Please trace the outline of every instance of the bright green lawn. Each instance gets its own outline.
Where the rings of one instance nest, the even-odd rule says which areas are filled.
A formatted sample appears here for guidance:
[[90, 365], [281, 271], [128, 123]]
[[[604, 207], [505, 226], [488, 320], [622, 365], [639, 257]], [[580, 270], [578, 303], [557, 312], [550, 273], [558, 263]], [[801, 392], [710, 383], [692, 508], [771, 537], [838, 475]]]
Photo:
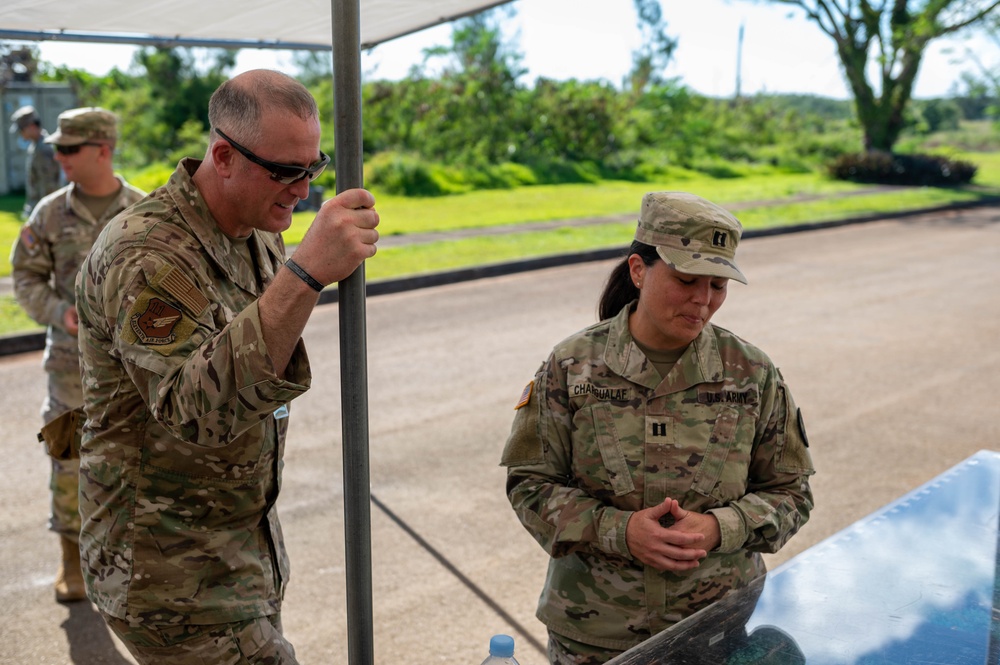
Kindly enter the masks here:
[[36, 324], [27, 316], [16, 302], [12, 296], [0, 296], [0, 335], [23, 332], [34, 330], [41, 330], [41, 327]]
[[0, 276], [10, 275], [9, 256], [10, 250], [19, 232], [21, 224], [20, 213], [24, 204], [24, 196], [0, 196]]
[[[784, 198], [797, 195], [824, 194], [853, 191], [864, 188], [856, 184], [832, 181], [813, 174], [793, 174], [720, 180], [704, 177], [688, 177], [659, 182], [643, 182], [604, 181], [591, 184], [546, 185], [506, 190], [477, 191], [454, 196], [421, 198], [402, 197], [376, 193], [376, 205], [381, 217], [380, 232], [383, 236], [474, 228], [564, 219], [614, 216], [636, 212], [643, 194], [650, 191], [673, 189], [695, 193], [725, 205], [749, 201]], [[289, 244], [299, 243], [313, 217], [313, 213], [299, 213], [294, 216], [292, 226], [284, 235]]]
[[[484, 191], [439, 198], [408, 198], [376, 194], [382, 236], [463, 229], [562, 219], [633, 216], [644, 193], [665, 188], [689, 191], [734, 208], [746, 228], [761, 228], [833, 220], [932, 207], [958, 202], [974, 201], [985, 196], [1000, 196], [1000, 153], [957, 155], [980, 165], [974, 187], [963, 189], [910, 188], [879, 191], [870, 186], [831, 181], [815, 174], [757, 176], [720, 180], [694, 176], [653, 183], [606, 181], [593, 184], [527, 187], [514, 190]], [[366, 278], [374, 280], [592, 249], [625, 246], [632, 237], [633, 221], [471, 238], [399, 247], [384, 247], [366, 265]], [[9, 248], [18, 233], [21, 198], [0, 196], [0, 247]], [[9, 296], [0, 296], [0, 335], [36, 328]], [[284, 238], [289, 245], [298, 243], [315, 214], [298, 212]], [[0, 261], [0, 277], [11, 274], [6, 250]], [[794, 202], [795, 197], [822, 195], [820, 200]], [[780, 199], [790, 199], [790, 203], [773, 204]], [[770, 201], [771, 205], [752, 205]]]

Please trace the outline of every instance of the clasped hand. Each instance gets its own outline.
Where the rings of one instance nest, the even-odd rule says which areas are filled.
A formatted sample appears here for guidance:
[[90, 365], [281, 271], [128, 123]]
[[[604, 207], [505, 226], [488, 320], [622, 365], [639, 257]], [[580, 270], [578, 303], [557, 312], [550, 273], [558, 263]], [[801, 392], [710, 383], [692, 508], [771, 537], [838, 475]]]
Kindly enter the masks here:
[[[684, 571], [696, 568], [711, 549], [717, 547], [721, 540], [719, 524], [713, 515], [684, 510], [676, 500], [668, 498], [657, 506], [635, 512], [629, 520], [626, 529], [626, 541], [632, 555], [641, 562], [662, 571]], [[660, 520], [668, 515], [675, 521], [669, 526], [662, 526]]]

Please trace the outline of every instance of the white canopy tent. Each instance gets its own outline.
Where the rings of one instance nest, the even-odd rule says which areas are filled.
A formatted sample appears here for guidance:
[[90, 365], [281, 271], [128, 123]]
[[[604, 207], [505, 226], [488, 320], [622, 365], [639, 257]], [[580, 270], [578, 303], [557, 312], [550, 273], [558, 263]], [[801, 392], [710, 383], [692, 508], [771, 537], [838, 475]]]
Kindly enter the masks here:
[[[0, 39], [89, 41], [131, 43], [151, 43], [168, 45], [284, 48], [330, 50], [333, 24], [330, 0], [295, 0], [288, 2], [273, 0], [147, 0], [138, 3], [116, 0], [5, 0], [0, 5]], [[510, 0], [360, 0], [360, 45], [364, 48], [506, 3]]]
[[[275, 0], [4, 0], [0, 7], [0, 39], [38, 41], [57, 39], [71, 41], [144, 44], [150, 45], [333, 50], [335, 162], [338, 191], [363, 186], [362, 169], [360, 51], [384, 41], [503, 4], [510, 0], [296, 0], [287, 3]], [[373, 665], [370, 528], [370, 494], [365, 289], [364, 264], [354, 274], [338, 284], [340, 311], [341, 388], [344, 471], [346, 583], [350, 665]]]

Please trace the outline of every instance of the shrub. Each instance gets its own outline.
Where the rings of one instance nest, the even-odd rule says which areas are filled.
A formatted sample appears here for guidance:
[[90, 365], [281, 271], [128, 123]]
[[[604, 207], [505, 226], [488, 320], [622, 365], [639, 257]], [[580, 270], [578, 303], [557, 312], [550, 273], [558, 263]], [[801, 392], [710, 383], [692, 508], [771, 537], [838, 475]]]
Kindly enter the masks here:
[[380, 188], [387, 193], [406, 196], [440, 196], [451, 192], [449, 187], [439, 179], [435, 178], [429, 165], [417, 156], [409, 154], [391, 153], [381, 153], [369, 159], [366, 165], [365, 181], [368, 185]]
[[595, 183], [601, 179], [601, 173], [599, 167], [594, 162], [574, 162], [558, 159], [545, 161], [530, 164], [539, 184]]
[[746, 165], [740, 162], [712, 157], [707, 157], [695, 160], [691, 167], [694, 170], [705, 174], [713, 178], [722, 179], [740, 178], [746, 174]]
[[538, 184], [538, 178], [531, 168], [525, 165], [511, 162], [505, 162], [495, 166], [490, 169], [495, 172], [498, 179], [505, 183], [511, 188], [521, 186]]
[[864, 183], [918, 186], [954, 186], [970, 183], [978, 168], [972, 163], [935, 155], [913, 154], [895, 154], [878, 151], [867, 152], [842, 155], [831, 163], [828, 169], [829, 174], [836, 179]]
[[920, 118], [916, 128], [920, 133], [927, 134], [942, 131], [953, 131], [959, 129], [962, 112], [958, 104], [952, 100], [944, 99], [931, 99], [917, 105], [915, 109]]
[[526, 165], [509, 162], [503, 162], [495, 165], [485, 164], [466, 166], [460, 169], [449, 169], [455, 177], [465, 184], [467, 189], [513, 189], [518, 187], [538, 184], [538, 178], [532, 169]]

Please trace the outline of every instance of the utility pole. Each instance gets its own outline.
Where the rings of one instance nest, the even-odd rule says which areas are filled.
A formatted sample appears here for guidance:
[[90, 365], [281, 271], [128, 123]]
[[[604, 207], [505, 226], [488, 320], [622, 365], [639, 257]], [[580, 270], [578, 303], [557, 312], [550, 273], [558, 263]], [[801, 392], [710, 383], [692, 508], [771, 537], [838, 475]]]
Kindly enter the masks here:
[[742, 56], [742, 51], [744, 35], [744, 23], [741, 21], [738, 33], [737, 58], [736, 69], [735, 100], [738, 101], [741, 99], [741, 78]]

